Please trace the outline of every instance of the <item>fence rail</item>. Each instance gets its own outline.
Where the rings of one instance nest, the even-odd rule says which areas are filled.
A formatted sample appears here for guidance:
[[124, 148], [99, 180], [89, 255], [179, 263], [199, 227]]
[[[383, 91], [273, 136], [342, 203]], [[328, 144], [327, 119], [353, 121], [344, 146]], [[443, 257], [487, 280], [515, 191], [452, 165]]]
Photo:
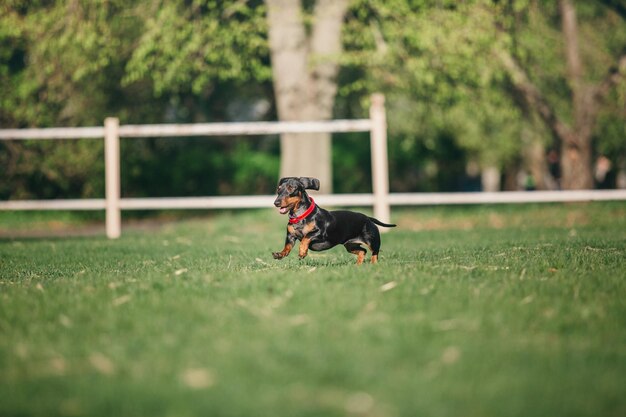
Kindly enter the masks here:
[[0, 140], [43, 140], [66, 139], [102, 139], [104, 136], [104, 127], [75, 127], [73, 128], [38, 128], [16, 129], [4, 129], [0, 130]]
[[[390, 206], [462, 205], [484, 204], [548, 203], [553, 202], [581, 202], [626, 200], [626, 190], [583, 190], [579, 191], [549, 191], [477, 192], [433, 193], [389, 193], [387, 200]], [[193, 209], [267, 208], [272, 206], [275, 195], [259, 195], [253, 196], [178, 197], [140, 198], [121, 198], [118, 203], [121, 210]], [[17, 200], [0, 202], [0, 209], [12, 210], [103, 210], [106, 206], [106, 199], [68, 199], [64, 200]], [[333, 194], [315, 196], [315, 200], [321, 205], [334, 206], [372, 206], [375, 198], [372, 194]]]
[[[223, 123], [175, 124], [129, 125], [119, 125], [118, 133], [120, 138], [198, 136], [265, 135], [287, 133], [306, 133], [315, 132], [327, 133], [366, 132], [372, 130], [372, 121], [368, 119], [357, 119], [353, 120], [340, 120], [301, 122], [257, 122]], [[0, 130], [0, 140], [24, 140], [77, 139], [103, 139], [105, 132], [105, 127], [80, 127], [78, 128], [9, 129]]]
[[317, 195], [316, 199], [320, 204], [330, 206], [374, 206], [374, 216], [385, 222], [390, 222], [390, 206], [405, 206], [451, 204], [482, 204], [626, 200], [626, 190], [599, 190], [565, 191], [443, 193], [389, 193], [388, 178], [386, 122], [383, 95], [376, 94], [372, 96], [369, 119], [298, 122], [266, 122], [140, 125], [120, 125], [117, 118], [106, 118], [104, 127], [25, 129], [0, 129], [0, 140], [104, 139], [105, 148], [105, 199], [27, 200], [0, 201], [0, 210], [106, 210], [106, 233], [109, 238], [118, 238], [121, 233], [121, 210], [183, 209], [219, 209], [271, 207], [274, 196], [174, 197], [168, 198], [121, 198], [120, 179], [120, 138], [197, 136], [261, 135], [287, 133], [338, 132], [370, 132], [372, 167], [372, 194], [347, 194]]

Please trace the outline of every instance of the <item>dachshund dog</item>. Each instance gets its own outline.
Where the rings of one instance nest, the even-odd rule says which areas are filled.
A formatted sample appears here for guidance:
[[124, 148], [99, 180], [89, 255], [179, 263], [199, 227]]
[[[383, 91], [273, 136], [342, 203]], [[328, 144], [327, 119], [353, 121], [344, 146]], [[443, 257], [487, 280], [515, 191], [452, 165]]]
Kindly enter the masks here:
[[304, 177], [286, 177], [279, 180], [277, 191], [277, 197], [274, 204], [282, 215], [289, 213], [285, 245], [282, 251], [273, 253], [274, 259], [281, 259], [288, 256], [294, 246], [296, 240], [300, 240], [299, 253], [299, 259], [307, 257], [308, 250], [319, 251], [327, 250], [342, 243], [347, 251], [357, 256], [357, 264], [362, 264], [367, 251], [363, 246], [368, 247], [371, 251], [371, 263], [377, 263], [381, 243], [380, 234], [376, 225], [395, 228], [396, 224], [385, 224], [374, 218], [355, 212], [342, 210], [336, 211], [328, 211], [318, 206], [307, 193], [306, 189], [319, 190], [319, 179]]

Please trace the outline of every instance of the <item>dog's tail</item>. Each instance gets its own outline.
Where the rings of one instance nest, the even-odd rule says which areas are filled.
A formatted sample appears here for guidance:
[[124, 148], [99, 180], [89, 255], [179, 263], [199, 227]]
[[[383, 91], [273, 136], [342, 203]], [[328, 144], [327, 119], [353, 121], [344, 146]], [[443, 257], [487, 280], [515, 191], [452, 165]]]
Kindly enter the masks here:
[[387, 224], [382, 222], [375, 218], [371, 217], [368, 218], [374, 223], [380, 226], [387, 227], [396, 227], [396, 224]]

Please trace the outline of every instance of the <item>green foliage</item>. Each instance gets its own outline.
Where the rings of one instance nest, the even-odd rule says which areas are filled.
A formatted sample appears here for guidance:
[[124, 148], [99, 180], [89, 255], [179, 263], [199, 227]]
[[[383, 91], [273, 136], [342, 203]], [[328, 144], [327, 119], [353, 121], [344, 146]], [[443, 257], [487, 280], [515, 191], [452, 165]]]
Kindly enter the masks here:
[[8, 33], [1, 33], [5, 41], [12, 45], [13, 53], [9, 60], [3, 62], [4, 74], [8, 73], [7, 84], [13, 86], [4, 93], [1, 112], [6, 123], [17, 126], [82, 125], [100, 124], [106, 112], [115, 109], [109, 107], [110, 100], [120, 100], [114, 95], [120, 93], [115, 81], [121, 76], [120, 61], [124, 60], [132, 46], [123, 40], [135, 37], [139, 28], [136, 20], [122, 13], [129, 2], [120, 1], [96, 2], [79, 1], [33, 4], [3, 5], [0, 26], [15, 28]]
[[[0, 121], [3, 127], [91, 126], [101, 125], [105, 116], [113, 114], [124, 118], [132, 107], [133, 118], [163, 107], [135, 88], [122, 89], [119, 82], [123, 74], [123, 63], [133, 46], [127, 42], [139, 33], [138, 21], [124, 12], [128, 3], [124, 1], [93, 2], [87, 1], [65, 2], [15, 2], [1, 5], [0, 24], [0, 44], [10, 46], [0, 56], [0, 81], [10, 88], [3, 88], [0, 97]], [[89, 140], [82, 142], [17, 142], [0, 144], [0, 160], [7, 169], [0, 171], [0, 198], [19, 198], [94, 197], [104, 195], [102, 142]]]
[[[56, 2], [11, 0], [0, 4], [0, 123], [1, 127], [100, 126], [105, 116], [119, 116], [122, 123], [161, 123], [275, 119], [264, 2], [260, 1], [162, 0], [60, 1]], [[532, 131], [547, 145], [552, 141], [546, 129], [537, 129], [535, 120], [514, 94], [496, 57], [503, 48], [514, 54], [562, 120], [571, 120], [571, 90], [566, 81], [561, 29], [556, 0], [493, 0], [353, 0], [345, 21], [336, 117], [365, 117], [370, 92], [383, 91], [387, 97], [392, 190], [403, 191], [465, 189], [465, 166], [470, 162], [504, 169], [516, 161], [525, 145], [523, 132]], [[278, 145], [267, 146], [253, 140], [246, 146], [227, 146], [219, 142], [202, 144], [182, 139], [159, 150], [150, 140], [124, 145], [124, 192], [130, 195], [190, 195], [271, 190], [272, 174], [277, 173]], [[102, 196], [102, 150], [99, 141], [87, 141], [83, 144], [1, 143], [0, 198]], [[601, 82], [626, 43], [626, 26], [616, 2], [576, 2], [581, 50], [589, 85]], [[369, 179], [370, 161], [366, 140], [338, 138], [334, 144], [335, 189], [348, 192], [367, 191], [371, 187]], [[624, 140], [625, 82], [603, 104], [595, 133], [596, 149], [614, 161], [626, 159]], [[305, 1], [305, 19], [310, 23], [314, 1]], [[269, 103], [262, 112], [252, 112], [255, 102]]]
[[[427, 208], [395, 211], [393, 220], [401, 226], [384, 235], [380, 264], [355, 266], [354, 256], [339, 247], [298, 260], [294, 254], [282, 261], [271, 260], [271, 251], [282, 246], [286, 220], [274, 210], [222, 215], [145, 230], [125, 231], [121, 239], [110, 242], [101, 237], [0, 240], [0, 373], [0, 415], [157, 416], [335, 416], [358, 415], [403, 416], [621, 416], [626, 408], [622, 382], [626, 371], [626, 339], [623, 261], [626, 251], [626, 208], [622, 202], [597, 204]], [[7, 224], [5, 213], [0, 213], [0, 229]]]
[[[555, 1], [544, 2], [526, 1], [514, 1], [514, 12], [499, 17], [500, 24], [507, 29], [514, 54], [519, 58], [528, 72], [532, 82], [540, 89], [559, 117], [570, 123], [572, 119], [571, 89], [565, 77], [566, 69], [558, 7]], [[615, 67], [618, 57], [623, 54], [626, 43], [626, 27], [623, 17], [617, 14], [613, 9], [598, 2], [575, 2], [579, 29], [578, 40], [585, 78], [584, 83], [590, 86], [599, 85], [607, 76], [610, 69]], [[601, 106], [601, 113], [594, 136], [596, 149], [602, 153], [607, 153], [613, 160], [626, 159], [623, 137], [624, 115], [626, 83], [622, 80]]]
[[[267, 138], [255, 147], [253, 143], [254, 138], [242, 138], [235, 146], [232, 159], [233, 163], [230, 174], [223, 178], [232, 178], [232, 189], [220, 189], [225, 194], [230, 194], [234, 193], [241, 194], [271, 194], [276, 184], [276, 180], [279, 176], [280, 160], [278, 153], [278, 146], [279, 142], [277, 138]], [[227, 179], [223, 181], [226, 185], [231, 182]]]
[[367, 133], [353, 133], [351, 134], [337, 134], [333, 135], [332, 151], [333, 192], [338, 193], [372, 193], [372, 185], [370, 139]]
[[[347, 81], [340, 91], [345, 95], [358, 95], [360, 91], [384, 91], [389, 97], [389, 124], [392, 152], [398, 159], [408, 152], [408, 158], [423, 163], [422, 173], [409, 176], [418, 179], [422, 185], [406, 183], [402, 188], [424, 189], [429, 177], [436, 180], [429, 188], [458, 189], [458, 179], [464, 172], [463, 164], [466, 159], [477, 160], [484, 166], [505, 166], [520, 150], [521, 114], [505, 89], [502, 71], [494, 62], [494, 50], [504, 46], [496, 30], [497, 7], [488, 1], [455, 2], [355, 2], [349, 21], [344, 31], [347, 47], [345, 64], [352, 76], [364, 67], [363, 76], [352, 83]], [[446, 143], [446, 137], [452, 137], [454, 143], [447, 158], [439, 151], [441, 159], [421, 155], [417, 150], [435, 150], [437, 141]], [[447, 166], [458, 165], [453, 171], [456, 181], [441, 177]], [[462, 150], [460, 160], [454, 149]]]
[[[441, 188], [441, 166], [450, 167], [456, 165], [449, 159], [438, 160], [436, 153], [419, 151], [427, 149], [433, 150], [450, 135], [456, 147], [462, 150], [460, 157], [450, 153], [462, 165], [464, 159], [478, 161], [481, 165], [505, 168], [518, 158], [525, 144], [522, 131], [533, 131], [548, 146], [553, 140], [545, 128], [537, 129], [536, 120], [512, 90], [497, 57], [499, 50], [509, 50], [528, 70], [530, 79], [541, 90], [563, 120], [570, 120], [572, 110], [570, 86], [566, 82], [562, 33], [557, 1], [512, 0], [503, 2], [481, 1], [456, 2], [398, 1], [355, 1], [344, 30], [346, 48], [340, 93], [347, 99], [366, 96], [370, 91], [384, 91], [388, 98], [390, 143], [393, 167], [404, 167], [393, 174], [419, 180], [403, 182], [401, 189]], [[589, 84], [598, 84], [607, 75], [626, 43], [626, 26], [621, 16], [602, 4], [577, 2], [581, 53]], [[623, 82], [604, 105], [596, 136], [597, 148], [615, 160], [625, 158], [622, 133], [624, 124]], [[464, 171], [456, 168], [457, 178]]]
[[211, 89], [215, 83], [233, 80], [240, 82], [252, 81], [267, 81], [272, 74], [267, 61], [269, 53], [266, 37], [265, 8], [259, 5], [249, 6], [247, 2], [235, 1], [194, 1], [190, 4], [157, 1], [152, 4], [152, 10], [145, 22], [145, 28], [127, 65], [127, 74], [123, 82], [127, 84], [142, 79], [149, 79], [153, 81], [156, 95], [166, 92], [188, 92], [199, 94]]
[[[0, 81], [4, 87], [0, 96], [0, 122], [3, 127], [101, 125], [105, 115], [119, 116], [122, 123], [190, 122], [225, 119], [229, 117], [223, 109], [233, 97], [230, 89], [247, 89], [259, 99], [258, 87], [250, 88], [250, 82], [268, 80], [269, 74], [263, 7], [235, 1], [227, 2], [199, 1], [186, 6], [178, 2], [74, 1], [32, 3], [16, 1], [0, 5]], [[246, 156], [231, 149], [217, 153], [218, 145], [212, 144], [204, 148], [180, 138], [171, 154], [158, 152], [144, 141], [123, 147], [123, 193], [127, 195], [187, 195], [258, 192], [271, 190], [277, 174], [277, 148], [263, 156], [257, 156], [258, 146], [250, 147]], [[88, 141], [83, 144], [56, 142], [0, 143], [0, 161], [7, 169], [0, 171], [0, 198], [42, 198], [99, 197], [103, 195], [102, 145], [100, 141]]]
[[[274, 190], [279, 171], [278, 138], [261, 139], [249, 137], [250, 138], [164, 138], [135, 140], [122, 142], [122, 155], [126, 155], [122, 161], [122, 189], [125, 196], [163, 197], [168, 196], [194, 196], [248, 194], [269, 194]], [[156, 183], [153, 178], [161, 178]]]
[[91, 140], [73, 140], [71, 141], [30, 141], [18, 143], [4, 143], [0, 145], [0, 166], [4, 167], [0, 175], [0, 199], [32, 199], [43, 198], [54, 199], [61, 195], [65, 198], [98, 197], [104, 195], [104, 161], [103, 142]]

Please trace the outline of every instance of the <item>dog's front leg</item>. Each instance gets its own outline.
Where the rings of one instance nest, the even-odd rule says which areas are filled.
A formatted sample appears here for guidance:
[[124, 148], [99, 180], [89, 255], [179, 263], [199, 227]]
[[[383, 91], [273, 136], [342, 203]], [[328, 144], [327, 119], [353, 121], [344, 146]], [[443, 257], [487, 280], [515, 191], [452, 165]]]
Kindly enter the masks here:
[[273, 252], [273, 258], [276, 259], [281, 259], [289, 255], [294, 245], [295, 241], [295, 237], [289, 233], [287, 233], [285, 244], [285, 245], [282, 251], [278, 252]]
[[309, 245], [311, 241], [311, 239], [307, 237], [304, 237], [301, 241], [299, 248], [299, 259], [303, 259], [307, 256], [308, 252]]

